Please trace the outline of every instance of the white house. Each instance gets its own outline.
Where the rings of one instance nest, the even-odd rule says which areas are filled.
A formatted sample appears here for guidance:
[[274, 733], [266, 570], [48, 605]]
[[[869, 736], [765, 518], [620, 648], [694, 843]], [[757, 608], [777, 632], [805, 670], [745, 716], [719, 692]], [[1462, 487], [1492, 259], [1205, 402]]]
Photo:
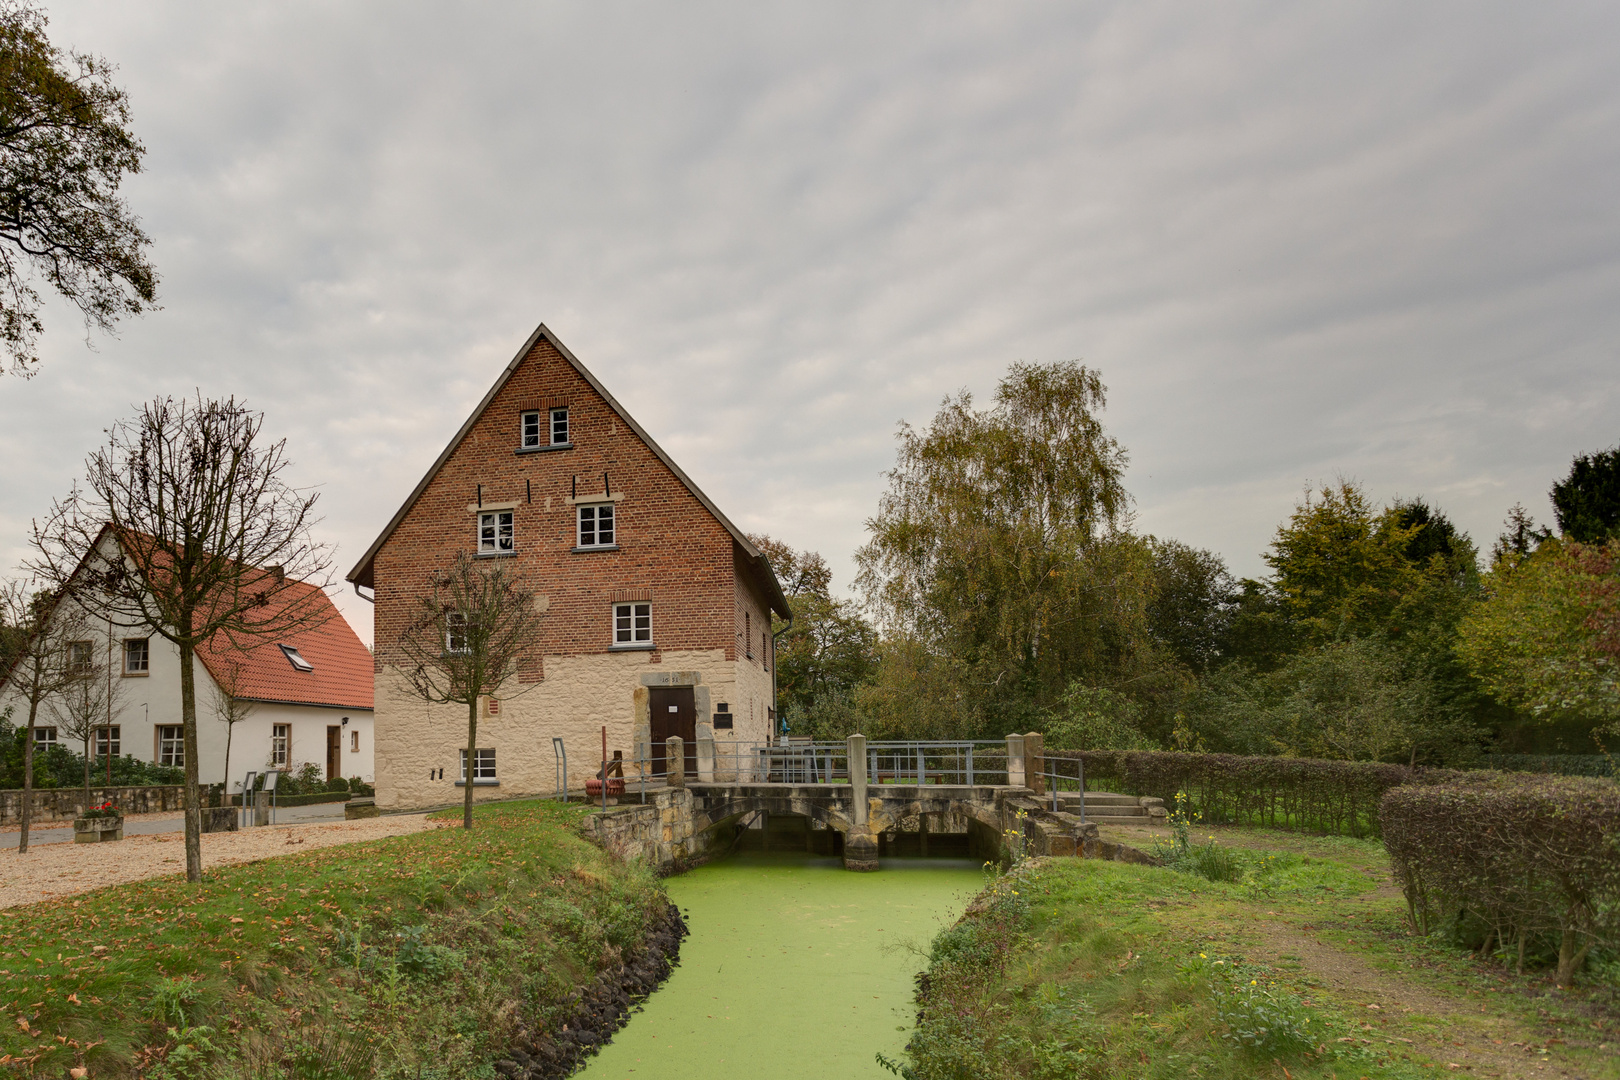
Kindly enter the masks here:
[[[206, 783], [229, 782], [228, 791], [237, 789], [248, 770], [299, 769], [304, 763], [316, 763], [326, 778], [374, 779], [372, 655], [322, 590], [303, 582], [290, 586], [326, 617], [276, 640], [258, 640], [237, 646], [220, 635], [198, 653], [195, 667], [200, 781]], [[110, 753], [173, 766], [184, 765], [179, 646], [146, 629], [96, 619], [87, 640], [69, 644], [72, 654], [94, 649], [106, 656], [107, 679], [118, 680], [116, 713], [95, 730], [90, 752], [97, 760]], [[227, 687], [248, 713], [230, 729], [218, 710], [219, 687]], [[83, 750], [51, 725], [48, 709], [36, 719], [36, 745], [60, 742], [72, 749]], [[27, 703], [8, 684], [0, 681], [0, 711], [13, 704], [12, 723], [26, 723]]]

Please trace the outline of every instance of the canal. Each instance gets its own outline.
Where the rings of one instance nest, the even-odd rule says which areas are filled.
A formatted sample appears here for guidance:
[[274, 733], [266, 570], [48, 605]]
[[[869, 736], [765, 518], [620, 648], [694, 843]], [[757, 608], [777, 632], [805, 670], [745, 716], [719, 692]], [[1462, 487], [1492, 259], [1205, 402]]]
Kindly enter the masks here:
[[879, 1050], [893, 1059], [901, 1054], [914, 1022], [914, 981], [932, 936], [955, 919], [986, 882], [979, 863], [961, 859], [890, 858], [877, 873], [849, 873], [837, 857], [754, 853], [734, 855], [667, 880], [666, 887], [691, 928], [674, 974], [579, 1075], [589, 1080], [686, 1080], [755, 1080], [762, 1076], [786, 1080], [889, 1076], [874, 1061]]

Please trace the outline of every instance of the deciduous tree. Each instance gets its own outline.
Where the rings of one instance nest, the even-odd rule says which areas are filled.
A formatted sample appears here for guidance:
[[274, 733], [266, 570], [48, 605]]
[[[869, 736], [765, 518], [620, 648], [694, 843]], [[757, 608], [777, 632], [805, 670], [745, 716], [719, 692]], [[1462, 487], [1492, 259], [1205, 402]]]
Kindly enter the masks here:
[[91, 804], [91, 747], [96, 731], [117, 723], [125, 707], [125, 681], [114, 673], [110, 641], [88, 637], [67, 642], [66, 659], [72, 679], [50, 702], [50, 711], [59, 731], [64, 732], [80, 743], [83, 756], [83, 776], [85, 807]]
[[31, 821], [34, 772], [35, 728], [42, 706], [71, 687], [77, 677], [69, 660], [69, 643], [88, 634], [82, 609], [70, 601], [63, 604], [60, 591], [38, 588], [36, 582], [10, 581], [0, 588], [0, 622], [12, 626], [16, 639], [13, 649], [13, 663], [6, 679], [6, 686], [28, 708], [23, 749], [23, 791], [20, 819], [19, 853], [28, 852]]

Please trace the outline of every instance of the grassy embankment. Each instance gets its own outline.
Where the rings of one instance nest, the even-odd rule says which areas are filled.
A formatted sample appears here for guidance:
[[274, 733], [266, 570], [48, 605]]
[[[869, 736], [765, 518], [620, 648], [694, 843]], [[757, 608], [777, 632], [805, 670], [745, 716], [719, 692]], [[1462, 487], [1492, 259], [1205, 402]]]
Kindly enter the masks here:
[[1466, 1075], [1620, 1077], [1620, 1022], [1613, 968], [1588, 975], [1588, 986], [1567, 993], [1555, 990], [1546, 971], [1516, 976], [1441, 939], [1412, 936], [1380, 842], [1233, 828], [1221, 831], [1207, 868], [1237, 883], [1212, 881], [1183, 871], [1096, 861], [1037, 860], [996, 881], [968, 916], [933, 942], [922, 1017], [904, 1073], [919, 1080], [1140, 1077], [1411, 1078], [1446, 1073]]
[[664, 899], [651, 874], [616, 862], [574, 832], [585, 807], [533, 801], [478, 808], [472, 833], [454, 827], [214, 870], [200, 886], [171, 877], [108, 889], [63, 901], [0, 911], [0, 1000], [5, 1001], [0, 1053], [12, 1075], [63, 1077], [72, 1066], [88, 1065], [90, 1077], [485, 1077], [519, 1030], [550, 1031], [572, 1012], [576, 992], [641, 936]]

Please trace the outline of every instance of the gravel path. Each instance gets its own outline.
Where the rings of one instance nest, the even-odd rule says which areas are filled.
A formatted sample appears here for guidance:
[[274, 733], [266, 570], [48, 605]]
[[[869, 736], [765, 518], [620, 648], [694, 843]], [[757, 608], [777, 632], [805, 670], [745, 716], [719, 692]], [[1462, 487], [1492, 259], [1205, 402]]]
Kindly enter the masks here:
[[[183, 873], [185, 856], [182, 833], [130, 836], [119, 842], [96, 844], [44, 844], [21, 856], [15, 849], [0, 851], [0, 909], [49, 900], [117, 884]], [[232, 833], [212, 833], [201, 836], [204, 869], [254, 861], [319, 848], [434, 829], [455, 823], [429, 821], [426, 815], [412, 814], [348, 821], [254, 828]]]

